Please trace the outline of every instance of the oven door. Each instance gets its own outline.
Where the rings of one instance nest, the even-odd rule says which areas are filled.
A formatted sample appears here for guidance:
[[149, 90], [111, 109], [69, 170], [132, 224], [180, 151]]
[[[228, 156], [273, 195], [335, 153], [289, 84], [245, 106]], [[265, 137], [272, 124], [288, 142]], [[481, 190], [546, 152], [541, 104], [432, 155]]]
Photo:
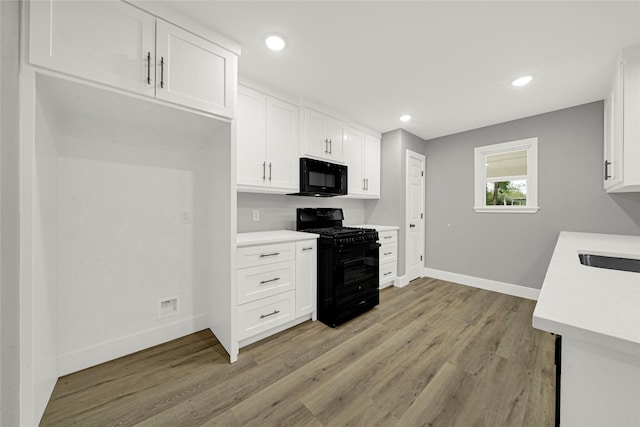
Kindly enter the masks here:
[[368, 292], [379, 289], [379, 250], [380, 244], [376, 242], [359, 245], [345, 248], [337, 249], [336, 260], [333, 277], [335, 302], [339, 305], [344, 302], [355, 298]]

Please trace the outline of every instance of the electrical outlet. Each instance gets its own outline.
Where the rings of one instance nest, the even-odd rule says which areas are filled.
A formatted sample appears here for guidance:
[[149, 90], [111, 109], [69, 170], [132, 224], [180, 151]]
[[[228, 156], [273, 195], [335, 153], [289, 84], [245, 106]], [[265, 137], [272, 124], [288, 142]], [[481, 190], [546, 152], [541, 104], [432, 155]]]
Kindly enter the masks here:
[[187, 211], [183, 211], [180, 215], [180, 220], [181, 224], [191, 224], [193, 221], [191, 212]]
[[179, 311], [179, 299], [179, 296], [170, 297], [159, 300], [158, 311], [158, 319], [160, 319], [173, 315], [177, 314]]
[[256, 221], [260, 221], [260, 211], [258, 210], [253, 210], [253, 221], [258, 222]]

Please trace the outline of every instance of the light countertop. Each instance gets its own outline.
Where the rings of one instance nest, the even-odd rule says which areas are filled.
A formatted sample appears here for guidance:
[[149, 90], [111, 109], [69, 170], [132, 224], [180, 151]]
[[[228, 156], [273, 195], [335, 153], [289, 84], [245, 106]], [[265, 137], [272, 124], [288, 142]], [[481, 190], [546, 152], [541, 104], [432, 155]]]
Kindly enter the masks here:
[[285, 230], [277, 230], [273, 231], [256, 232], [242, 233], [237, 233], [237, 247], [250, 246], [250, 245], [274, 243], [289, 242], [313, 239], [317, 239], [319, 236], [318, 234]]
[[367, 224], [360, 224], [358, 225], [348, 225], [351, 227], [370, 228], [374, 229], [379, 232], [384, 231], [400, 230], [398, 226], [381, 225]]
[[631, 236], [565, 232], [561, 231], [533, 314], [533, 324], [535, 328], [567, 336], [614, 350], [640, 357], [640, 273], [597, 268], [583, 265], [579, 261], [578, 253], [586, 253], [640, 259], [640, 236]]

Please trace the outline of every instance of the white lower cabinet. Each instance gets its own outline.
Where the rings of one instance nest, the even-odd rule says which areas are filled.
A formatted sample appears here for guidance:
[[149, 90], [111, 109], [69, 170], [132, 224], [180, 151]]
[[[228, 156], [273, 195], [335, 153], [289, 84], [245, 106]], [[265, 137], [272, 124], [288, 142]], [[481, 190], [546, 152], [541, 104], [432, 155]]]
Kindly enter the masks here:
[[244, 304], [238, 306], [238, 336], [240, 340], [250, 337], [259, 333], [265, 332], [280, 325], [284, 324], [294, 319], [295, 311], [295, 291], [289, 291], [284, 293], [261, 299]]
[[[316, 320], [317, 264], [317, 238], [306, 239], [305, 233], [287, 232], [285, 236], [291, 236], [292, 241], [282, 241], [282, 234], [276, 232], [238, 234], [244, 245], [237, 248], [237, 339], [240, 347], [259, 340], [309, 319]], [[274, 236], [274, 241], [265, 240], [265, 236]], [[261, 244], [249, 244], [256, 238]]]
[[397, 276], [397, 230], [389, 230], [387, 231], [379, 231], [379, 241], [381, 245], [379, 251], [379, 259], [380, 269], [379, 276], [380, 288], [384, 288], [393, 284]]

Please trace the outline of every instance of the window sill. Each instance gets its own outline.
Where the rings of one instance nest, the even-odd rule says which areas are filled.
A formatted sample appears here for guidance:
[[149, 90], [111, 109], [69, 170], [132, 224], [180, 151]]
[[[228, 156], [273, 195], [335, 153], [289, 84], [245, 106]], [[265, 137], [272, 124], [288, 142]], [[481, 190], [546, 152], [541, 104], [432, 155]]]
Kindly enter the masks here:
[[539, 207], [521, 206], [491, 206], [489, 207], [475, 207], [473, 208], [475, 212], [484, 213], [536, 213], [539, 209]]

